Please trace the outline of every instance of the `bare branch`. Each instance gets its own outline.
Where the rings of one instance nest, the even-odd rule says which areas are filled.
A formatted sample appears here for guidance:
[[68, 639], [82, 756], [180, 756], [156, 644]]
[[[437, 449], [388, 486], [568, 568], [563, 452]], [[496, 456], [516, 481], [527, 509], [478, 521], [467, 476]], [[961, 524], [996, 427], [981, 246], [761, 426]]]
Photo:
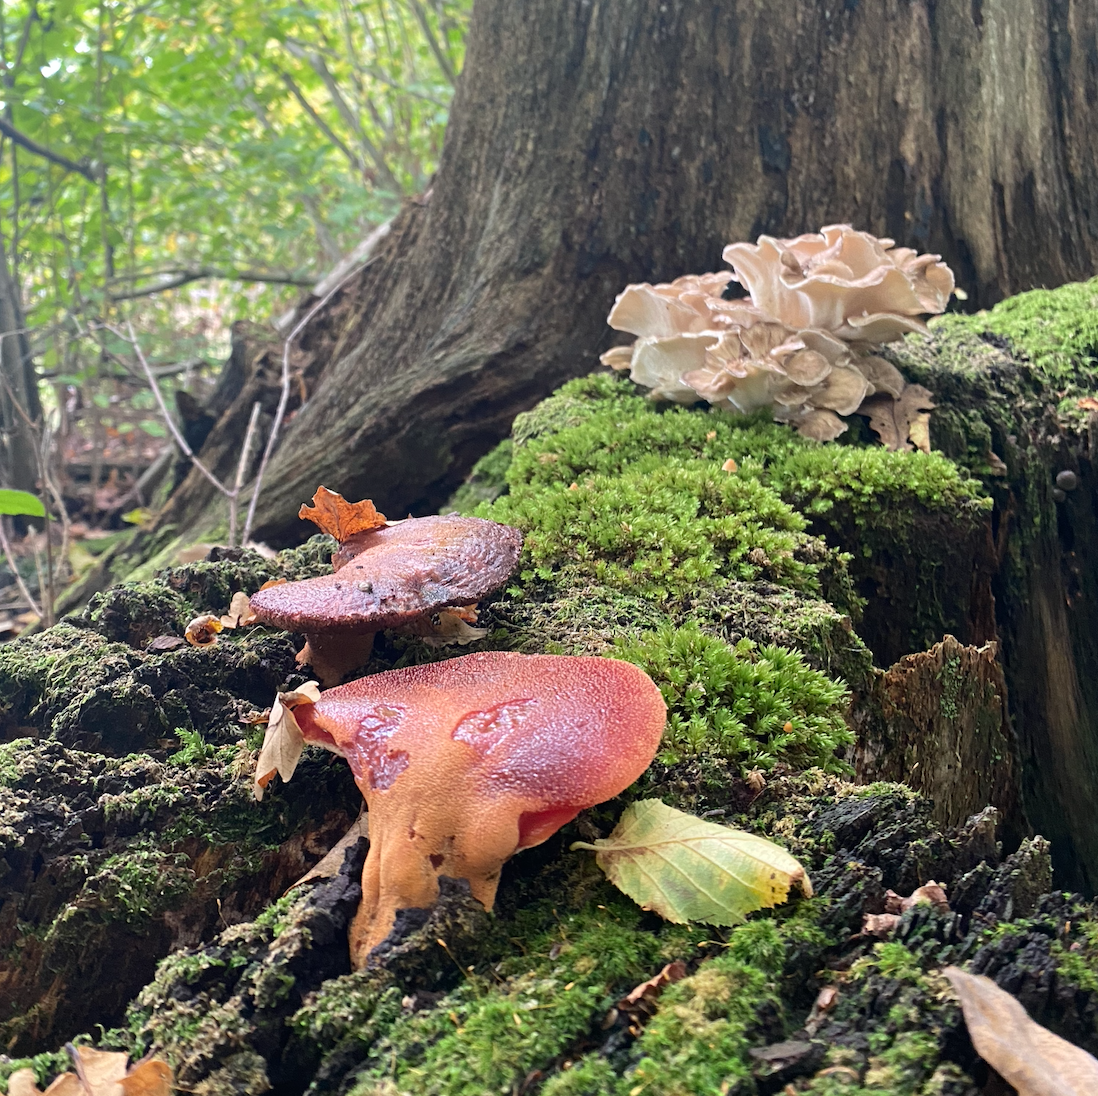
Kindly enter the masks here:
[[176, 444], [181, 450], [220, 493], [229, 497], [231, 493], [221, 482], [199, 459], [183, 437], [170, 414], [147, 359], [136, 336], [131, 322], [127, 321], [128, 337], [112, 325], [104, 324], [104, 329], [109, 331], [118, 338], [130, 344], [133, 348], [157, 403], [162, 417]]
[[365, 132], [358, 117], [347, 102], [321, 55], [314, 51], [308, 51], [296, 43], [286, 39], [282, 44], [293, 56], [310, 64], [320, 77], [340, 115], [355, 134], [359, 142], [373, 163], [384, 185], [396, 196], [404, 192], [380, 150]]
[[99, 182], [100, 170], [84, 160], [77, 162], [70, 159], [41, 145], [17, 129], [0, 116], [0, 131], [18, 145], [30, 152], [70, 172], [78, 173], [92, 183]]
[[16, 566], [15, 560], [4, 525], [4, 521], [0, 517], [0, 542], [8, 566], [12, 572], [19, 589], [30, 610], [41, 619], [43, 619], [43, 612], [32, 596]]
[[443, 73], [451, 85], [456, 84], [456, 73], [449, 57], [442, 48], [429, 23], [426, 12], [419, 0], [409, 0], [410, 5], [427, 41], [428, 45], [435, 57]]
[[214, 279], [310, 287], [314, 284], [314, 279], [285, 272], [242, 269], [222, 269], [210, 267], [198, 267], [125, 275], [110, 279], [112, 284], [127, 282], [132, 283], [148, 277], [159, 277], [164, 279], [149, 286], [111, 294], [110, 299], [117, 302], [145, 297], [201, 280]]
[[374, 260], [368, 259], [352, 269], [303, 317], [286, 338], [283, 347], [280, 399], [252, 489], [241, 542], [245, 547], [248, 543], [265, 472], [275, 446], [288, 403], [291, 385], [290, 354], [292, 343], [313, 318], [348, 281]]
[[359, 172], [363, 172], [365, 168], [363, 161], [340, 139], [313, 107], [290, 74], [276, 66], [276, 70], [283, 81], [305, 111], [315, 123], [322, 133], [347, 159], [353, 169]]

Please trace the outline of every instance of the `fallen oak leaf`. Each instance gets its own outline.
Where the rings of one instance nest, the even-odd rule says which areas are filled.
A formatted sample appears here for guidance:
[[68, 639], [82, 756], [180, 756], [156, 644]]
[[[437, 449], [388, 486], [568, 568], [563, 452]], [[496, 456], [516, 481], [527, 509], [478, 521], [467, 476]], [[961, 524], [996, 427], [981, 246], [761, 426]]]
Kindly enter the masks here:
[[241, 590], [232, 595], [228, 612], [220, 617], [220, 622], [224, 628], [232, 629], [252, 623], [257, 619], [256, 614], [251, 609], [249, 596]]
[[293, 713], [293, 708], [303, 703], [314, 703], [321, 697], [317, 681], [308, 681], [296, 690], [277, 694], [271, 709], [266, 732], [257, 763], [253, 789], [256, 800], [262, 800], [264, 791], [276, 773], [287, 783], [292, 777], [304, 749], [304, 737]]
[[1098, 1059], [1033, 1021], [1019, 1001], [985, 976], [973, 975], [951, 965], [942, 971], [959, 998], [966, 1025], [977, 1054], [1022, 1096], [1091, 1096], [1098, 1091]]
[[914, 446], [925, 452], [929, 452], [929, 411], [936, 406], [930, 391], [921, 385], [912, 384], [905, 387], [898, 398], [885, 393], [874, 395], [864, 400], [857, 410], [858, 414], [868, 417], [870, 428], [878, 434], [883, 445], [890, 450], [911, 450]]
[[400, 634], [415, 635], [421, 637], [427, 646], [435, 648], [451, 645], [464, 646], [482, 639], [488, 635], [488, 629], [472, 627], [477, 619], [477, 611], [471, 607], [454, 607], [442, 609], [431, 617], [422, 617], [399, 629], [393, 629]]
[[184, 634], [185, 641], [195, 647], [208, 647], [217, 643], [217, 633], [221, 632], [223, 628], [222, 620], [212, 614], [203, 614], [188, 622]]
[[339, 494], [320, 485], [314, 495], [312, 508], [304, 503], [299, 510], [299, 518], [310, 521], [342, 543], [355, 534], [386, 525], [386, 517], [379, 513], [369, 499], [356, 503], [349, 503]]
[[750, 911], [785, 903], [792, 885], [796, 883], [807, 897], [812, 895], [811, 883], [799, 862], [787, 851], [764, 838], [707, 821], [667, 806], [658, 800], [642, 800], [627, 807], [611, 836], [593, 843], [575, 842], [570, 848], [595, 850], [597, 863], [614, 884], [643, 908], [652, 910], [674, 924], [695, 921], [719, 925], [738, 924]]

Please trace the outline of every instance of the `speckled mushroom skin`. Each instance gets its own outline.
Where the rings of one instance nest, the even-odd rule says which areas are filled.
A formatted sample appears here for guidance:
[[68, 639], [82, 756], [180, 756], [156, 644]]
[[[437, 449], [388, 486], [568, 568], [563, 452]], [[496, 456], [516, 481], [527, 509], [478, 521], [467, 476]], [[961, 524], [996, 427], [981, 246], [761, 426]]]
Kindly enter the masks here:
[[345, 756], [369, 807], [371, 845], [363, 873], [363, 902], [351, 930], [351, 957], [356, 970], [365, 966], [370, 952], [388, 935], [398, 909], [430, 907], [437, 899], [439, 874], [469, 881], [473, 896], [491, 909], [503, 864], [515, 851], [541, 843], [581, 810], [619, 794], [645, 770], [655, 755], [664, 728], [666, 709], [659, 690], [641, 669], [628, 663], [602, 658], [488, 652], [377, 674], [325, 692], [317, 703], [294, 709], [304, 737]]
[[251, 606], [260, 621], [295, 632], [316, 633], [337, 629], [347, 632], [374, 631], [403, 624], [447, 606], [473, 604], [504, 583], [517, 566], [523, 537], [517, 529], [482, 519], [452, 515], [411, 519], [350, 537], [332, 559], [337, 569], [333, 574], [272, 587], [252, 595]]

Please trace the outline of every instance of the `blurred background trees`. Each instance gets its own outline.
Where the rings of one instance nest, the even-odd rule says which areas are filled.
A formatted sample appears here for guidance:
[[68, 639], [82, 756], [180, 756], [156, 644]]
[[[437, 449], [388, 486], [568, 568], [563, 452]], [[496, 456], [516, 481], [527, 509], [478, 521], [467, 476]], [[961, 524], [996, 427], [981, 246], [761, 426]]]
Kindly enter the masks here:
[[93, 527], [146, 500], [132, 489], [165, 445], [166, 431], [131, 346], [109, 332], [131, 322], [170, 400], [179, 390], [183, 415], [202, 401], [227, 355], [232, 320], [273, 318], [399, 207], [402, 196], [422, 192], [436, 167], [471, 0], [313, 0], [273, 4], [242, 0], [5, 0], [0, 7], [0, 430], [0, 485], [49, 495], [52, 476], [55, 518], [63, 497], [70, 519]]

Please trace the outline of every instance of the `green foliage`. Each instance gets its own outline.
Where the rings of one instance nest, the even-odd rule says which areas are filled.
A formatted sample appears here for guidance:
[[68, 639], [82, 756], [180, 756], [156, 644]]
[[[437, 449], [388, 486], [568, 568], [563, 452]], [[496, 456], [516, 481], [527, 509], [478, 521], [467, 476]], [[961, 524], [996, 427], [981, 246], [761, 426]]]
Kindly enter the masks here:
[[[0, 27], [7, 119], [32, 140], [85, 169], [68, 171], [6, 141], [0, 168], [0, 201], [10, 262], [23, 294], [29, 325], [48, 333], [39, 342], [42, 364], [64, 383], [81, 383], [104, 368], [93, 340], [72, 340], [73, 315], [91, 322], [134, 293], [139, 302], [125, 306], [148, 339], [154, 362], [224, 354], [228, 321], [239, 315], [262, 316], [301, 291], [278, 280], [308, 284], [398, 208], [402, 196], [423, 191], [437, 164], [455, 73], [461, 65], [470, 0], [441, 0], [415, 9], [399, 0], [353, 3], [325, 0], [300, 5], [221, 0], [125, 0], [110, 5], [80, 0], [45, 7], [34, 0], [5, 2]], [[207, 280], [198, 292], [185, 286], [190, 271], [212, 270], [227, 280]], [[171, 283], [184, 287], [153, 297], [139, 295]], [[164, 429], [147, 413], [140, 424], [151, 434]]]
[[[175, 728], [175, 734], [183, 744], [180, 750], [168, 757], [169, 762], [176, 765], [185, 766], [193, 766], [214, 758], [217, 754], [217, 748], [206, 743], [199, 732], [181, 728]], [[230, 752], [235, 752], [235, 748], [229, 747]]]
[[668, 724], [659, 758], [668, 765], [688, 757], [710, 754], [736, 761], [743, 770], [769, 769], [781, 761], [798, 769], [819, 767], [833, 773], [846, 770], [836, 752], [854, 740], [843, 719], [848, 699], [844, 685], [809, 667], [800, 654], [778, 646], [761, 646], [748, 638], [731, 645], [702, 631], [694, 621], [677, 628], [667, 625], [636, 639], [618, 639], [613, 655], [641, 666], [658, 685], [668, 707]]
[[477, 513], [518, 527], [526, 532], [523, 579], [552, 578], [557, 571], [657, 600], [697, 589], [716, 578], [751, 579], [761, 576], [804, 590], [817, 590], [816, 566], [799, 560], [795, 554], [806, 545], [805, 521], [768, 488], [756, 482], [727, 474], [716, 463], [654, 457], [634, 463], [621, 476], [591, 474], [575, 485], [517, 489]]
[[19, 1070], [28, 1068], [34, 1071], [37, 1085], [44, 1090], [49, 1081], [62, 1072], [72, 1071], [72, 1061], [68, 1054], [63, 1051], [41, 1053], [32, 1057], [10, 1060], [5, 1058], [0, 1061], [0, 1092], [8, 1093], [8, 1080], [13, 1073]]
[[34, 495], [26, 491], [7, 489], [0, 489], [0, 514], [39, 517], [45, 517], [45, 509], [41, 501]]

